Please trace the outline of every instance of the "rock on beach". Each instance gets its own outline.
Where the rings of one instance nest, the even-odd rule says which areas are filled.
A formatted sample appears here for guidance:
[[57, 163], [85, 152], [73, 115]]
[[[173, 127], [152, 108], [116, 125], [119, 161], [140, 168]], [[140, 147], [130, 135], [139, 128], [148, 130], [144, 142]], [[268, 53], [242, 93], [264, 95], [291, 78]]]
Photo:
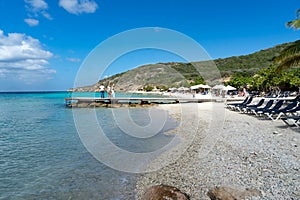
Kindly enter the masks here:
[[211, 200], [239, 200], [246, 199], [253, 196], [259, 196], [261, 195], [260, 191], [259, 191], [255, 189], [247, 189], [247, 188], [244, 190], [233, 187], [227, 186], [222, 186], [220, 187], [216, 187], [208, 191], [207, 195], [209, 196]]
[[179, 189], [172, 186], [164, 185], [155, 185], [157, 186], [152, 186], [147, 189], [146, 190], [141, 199], [142, 200], [189, 200], [189, 196], [186, 194], [181, 192]]

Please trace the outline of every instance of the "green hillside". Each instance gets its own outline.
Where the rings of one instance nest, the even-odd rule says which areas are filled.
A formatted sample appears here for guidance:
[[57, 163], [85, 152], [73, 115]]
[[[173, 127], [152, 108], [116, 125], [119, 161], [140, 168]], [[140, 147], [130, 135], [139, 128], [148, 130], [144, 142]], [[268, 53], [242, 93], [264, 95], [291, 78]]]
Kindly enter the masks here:
[[[211, 61], [207, 61], [188, 63], [176, 63], [178, 62], [150, 64], [138, 67], [123, 73], [117, 74], [108, 78], [101, 80], [93, 86], [71, 89], [74, 91], [91, 91], [95, 90], [100, 82], [105, 85], [114, 83], [117, 91], [122, 91], [139, 90], [146, 86], [172, 87], [189, 86], [201, 83], [208, 82], [211, 84], [223, 82], [223, 79], [233, 76], [237, 74], [241, 74], [244, 76], [252, 76], [262, 69], [269, 67], [273, 59], [280, 54], [281, 51], [292, 43], [285, 43], [277, 46], [259, 51], [248, 55], [236, 56], [222, 59], [218, 59]], [[217, 66], [219, 75], [217, 74], [212, 74], [217, 70], [211, 70], [213, 66]], [[203, 72], [200, 75], [199, 71]]]
[[214, 60], [216, 64], [221, 72], [222, 76], [229, 76], [236, 72], [246, 72], [250, 75], [253, 75], [261, 69], [269, 66], [275, 57], [279, 55], [282, 50], [286, 47], [292, 43], [286, 43], [284, 44], [278, 45], [272, 48], [270, 48], [256, 52], [255, 53], [243, 56], [236, 56], [223, 59], [218, 59]]

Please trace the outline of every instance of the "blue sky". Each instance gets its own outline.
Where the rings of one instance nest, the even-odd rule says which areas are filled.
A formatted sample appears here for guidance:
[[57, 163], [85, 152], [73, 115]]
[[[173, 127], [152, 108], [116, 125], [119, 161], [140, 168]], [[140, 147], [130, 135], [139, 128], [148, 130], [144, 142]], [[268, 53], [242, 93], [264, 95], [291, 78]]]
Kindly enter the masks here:
[[[285, 27], [285, 23], [296, 18], [296, 11], [300, 6], [299, 0], [230, 0], [224, 1], [218, 0], [74, 0], [2, 0], [0, 4], [0, 91], [39, 90], [65, 90], [73, 86], [76, 75], [81, 65], [89, 54], [98, 44], [119, 33], [132, 29], [144, 27], [161, 27], [177, 31], [184, 34], [198, 42], [213, 59], [247, 54], [279, 44], [299, 39], [299, 32]], [[151, 50], [143, 50], [133, 54], [120, 56], [102, 76], [110, 75], [130, 69], [143, 64], [174, 61], [183, 61], [180, 57], [167, 52]]]

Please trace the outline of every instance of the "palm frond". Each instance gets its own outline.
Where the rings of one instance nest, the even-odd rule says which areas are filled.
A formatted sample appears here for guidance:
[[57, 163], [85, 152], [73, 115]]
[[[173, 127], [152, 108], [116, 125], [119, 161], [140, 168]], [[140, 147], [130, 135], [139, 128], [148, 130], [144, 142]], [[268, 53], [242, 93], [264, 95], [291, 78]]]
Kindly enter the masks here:
[[294, 66], [299, 66], [300, 62], [300, 40], [298, 40], [286, 48], [281, 52], [279, 56], [274, 59], [275, 64], [277, 64], [278, 68], [277, 66], [276, 72], [280, 72], [284, 70], [288, 69]]
[[291, 69], [289, 68], [295, 67], [299, 67], [300, 65], [300, 53], [296, 54], [293, 54], [295, 55], [288, 57], [283, 60], [281, 60], [281, 61], [277, 67], [276, 70], [277, 73], [282, 72], [284, 70]]
[[287, 27], [292, 28], [294, 28], [296, 30], [300, 28], [300, 9], [298, 9], [296, 13], [297, 17], [298, 18], [294, 20], [286, 23]]
[[274, 61], [279, 64], [284, 60], [290, 57], [294, 57], [292, 56], [296, 55], [300, 53], [300, 40], [296, 41], [292, 44], [284, 49], [280, 54], [280, 55], [276, 57]]
[[294, 20], [289, 22], [288, 21], [286, 25], [291, 28], [294, 28], [296, 30], [300, 28], [300, 19], [298, 19]]
[[[274, 60], [274, 64], [277, 64], [276, 73], [281, 72], [284, 70], [289, 69], [292, 67], [299, 67], [300, 63], [300, 40], [298, 40], [291, 45], [284, 49], [279, 56], [277, 56]], [[297, 19], [289, 22], [286, 25], [291, 28], [294, 28], [295, 30], [300, 29], [300, 17], [299, 19], [300, 13], [300, 9], [298, 9], [297, 12]]]

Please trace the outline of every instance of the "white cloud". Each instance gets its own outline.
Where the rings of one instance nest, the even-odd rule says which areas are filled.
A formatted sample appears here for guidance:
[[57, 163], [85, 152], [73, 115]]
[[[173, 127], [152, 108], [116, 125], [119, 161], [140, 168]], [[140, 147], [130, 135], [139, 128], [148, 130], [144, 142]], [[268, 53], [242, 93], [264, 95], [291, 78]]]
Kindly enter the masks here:
[[68, 61], [73, 62], [79, 62], [82, 61], [78, 58], [66, 58]]
[[[48, 4], [43, 0], [24, 0], [26, 4], [26, 7], [28, 11], [28, 15], [31, 21], [29, 22], [28, 23], [28, 19], [23, 20], [30, 26], [32, 26], [31, 22], [35, 23], [31, 20], [36, 20], [35, 22], [39, 20], [33, 19], [34, 16], [36, 18], [40, 16], [41, 15], [50, 20], [52, 20], [52, 19], [51, 15], [47, 12], [48, 6]], [[37, 24], [35, 26], [39, 24], [37, 22]]]
[[35, 19], [29, 18], [23, 20], [30, 26], [37, 26], [39, 23], [39, 21]]
[[42, 15], [49, 20], [52, 20], [53, 19], [50, 14], [46, 12], [42, 12]]
[[59, 0], [59, 6], [63, 7], [64, 9], [70, 13], [74, 14], [89, 13], [94, 13], [98, 7], [97, 3], [93, 0]]
[[44, 50], [39, 40], [31, 37], [24, 34], [18, 33], [10, 33], [6, 36], [1, 29], [0, 31], [0, 73], [1, 77], [5, 77], [9, 79], [20, 79], [24, 80], [27, 79], [33, 81], [30, 79], [34, 78], [38, 79], [38, 77], [45, 79], [51, 78], [56, 71], [46, 66], [50, 63], [48, 61], [53, 55], [50, 51]]
[[48, 4], [43, 0], [25, 0], [25, 4], [26, 2], [29, 6], [29, 9], [31, 9], [31, 11], [36, 12], [40, 12], [40, 11], [48, 9]]

